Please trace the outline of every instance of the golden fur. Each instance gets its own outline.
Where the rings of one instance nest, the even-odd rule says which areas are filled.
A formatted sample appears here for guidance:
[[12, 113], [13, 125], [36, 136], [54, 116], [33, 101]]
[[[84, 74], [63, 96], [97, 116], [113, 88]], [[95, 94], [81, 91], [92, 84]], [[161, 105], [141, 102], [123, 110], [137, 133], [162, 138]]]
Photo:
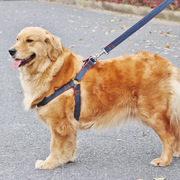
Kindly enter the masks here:
[[[51, 137], [50, 156], [44, 161], [36, 161], [36, 169], [51, 169], [73, 160], [76, 152], [76, 145], [77, 129], [98, 128], [102, 128], [120, 126], [127, 122], [128, 120], [138, 118], [145, 124], [151, 127], [159, 136], [163, 145], [163, 151], [161, 157], [152, 161], [151, 164], [155, 166], [166, 166], [170, 164], [173, 156], [179, 157], [180, 151], [180, 71], [168, 60], [157, 55], [146, 52], [139, 52], [133, 55], [123, 55], [117, 58], [97, 62], [94, 67], [87, 71], [81, 82], [81, 105], [80, 118], [79, 122], [74, 119], [74, 108], [75, 102], [73, 89], [70, 89], [57, 97], [46, 105], [35, 109], [38, 116], [44, 123], [50, 126], [51, 132]], [[60, 44], [58, 37], [54, 36], [44, 29], [36, 27], [29, 27], [22, 30], [17, 37], [17, 42], [12, 48], [17, 50], [15, 58], [24, 59], [35, 53], [36, 57], [24, 66], [20, 67], [21, 81], [24, 91], [24, 104], [26, 109], [33, 109], [43, 98], [51, 95], [54, 91], [73, 79], [82, 67], [82, 59], [71, 52]], [[27, 39], [34, 40], [28, 43]]]

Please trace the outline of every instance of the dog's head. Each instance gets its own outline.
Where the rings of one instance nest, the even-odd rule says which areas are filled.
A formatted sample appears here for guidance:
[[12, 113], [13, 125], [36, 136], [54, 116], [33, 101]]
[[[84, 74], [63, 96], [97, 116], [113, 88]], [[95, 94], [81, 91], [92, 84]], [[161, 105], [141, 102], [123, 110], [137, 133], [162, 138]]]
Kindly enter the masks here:
[[14, 68], [25, 66], [29, 67], [28, 66], [35, 63], [39, 63], [38, 61], [47, 59], [46, 57], [52, 61], [56, 61], [58, 57], [61, 53], [62, 52], [62, 48], [60, 43], [59, 38], [49, 33], [48, 31], [38, 27], [27, 27], [22, 30], [18, 35], [16, 44], [9, 50], [10, 55], [12, 56], [14, 60], [13, 65]]

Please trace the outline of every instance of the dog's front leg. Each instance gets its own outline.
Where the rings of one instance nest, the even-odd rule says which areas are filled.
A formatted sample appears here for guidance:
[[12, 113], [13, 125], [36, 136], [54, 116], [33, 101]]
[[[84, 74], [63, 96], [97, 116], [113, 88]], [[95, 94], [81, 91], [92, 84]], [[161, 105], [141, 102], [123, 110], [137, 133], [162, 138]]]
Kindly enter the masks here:
[[64, 164], [68, 162], [73, 162], [76, 151], [77, 140], [77, 131], [75, 127], [73, 127], [73, 125], [69, 123], [68, 124], [63, 123], [63, 125], [61, 122], [61, 127], [51, 127], [51, 141], [50, 154], [45, 161], [38, 160], [36, 163], [35, 168], [38, 169], [52, 169]]

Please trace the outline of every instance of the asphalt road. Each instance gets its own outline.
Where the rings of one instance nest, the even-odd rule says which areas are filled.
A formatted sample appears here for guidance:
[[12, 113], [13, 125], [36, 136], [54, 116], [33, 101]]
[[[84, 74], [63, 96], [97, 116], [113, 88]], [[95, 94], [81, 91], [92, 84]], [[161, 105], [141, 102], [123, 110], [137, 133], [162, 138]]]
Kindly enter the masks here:
[[[62, 44], [76, 53], [85, 57], [85, 58], [100, 52], [102, 47], [111, 41], [140, 19], [140, 17], [107, 12], [101, 12], [73, 7], [70, 7], [48, 2], [16, 1], [0, 1], [0, 87], [0, 179], [5, 180], [51, 180], [113, 180], [117, 179], [122, 180], [135, 180], [139, 179], [148, 180], [152, 180], [155, 178], [166, 178], [166, 180], [180, 180], [180, 159], [173, 159], [171, 166], [165, 167], [154, 167], [149, 164], [151, 160], [160, 156], [162, 150], [162, 146], [160, 141], [156, 134], [149, 128], [137, 122], [127, 126], [119, 130], [112, 130], [103, 132], [83, 131], [78, 131], [78, 142], [79, 140], [77, 155], [75, 162], [66, 165], [50, 171], [42, 170], [35, 170], [34, 164], [37, 159], [45, 159], [49, 153], [50, 133], [48, 127], [44, 126], [36, 117], [34, 111], [30, 112], [25, 111], [22, 104], [23, 96], [22, 90], [19, 79], [19, 74], [18, 70], [12, 68], [12, 61], [8, 54], [8, 49], [15, 43], [17, 33], [23, 28], [27, 26], [40, 26], [61, 37]], [[176, 66], [180, 67], [180, 24], [156, 20], [151, 22], [136, 33], [110, 53], [111, 54], [102, 58], [112, 58], [124, 53], [130, 54], [140, 50], [147, 50], [158, 54], [171, 60]]]

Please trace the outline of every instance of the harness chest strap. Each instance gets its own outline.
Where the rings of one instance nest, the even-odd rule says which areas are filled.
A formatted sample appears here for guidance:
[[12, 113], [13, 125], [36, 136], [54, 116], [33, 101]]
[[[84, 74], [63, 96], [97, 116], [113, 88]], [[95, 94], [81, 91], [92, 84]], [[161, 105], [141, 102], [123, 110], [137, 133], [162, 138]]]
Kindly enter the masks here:
[[[69, 89], [73, 87], [74, 88], [75, 102], [74, 116], [76, 120], [79, 120], [80, 114], [81, 101], [80, 90], [80, 84], [78, 84], [76, 85], [72, 79], [71, 81], [66, 84], [60, 88], [55, 91], [51, 96], [47, 97], [46, 97], [39, 103], [38, 103], [37, 107], [40, 107], [45, 105], [55, 98], [56, 97]], [[80, 82], [82, 79], [84, 75], [96, 62], [96, 60], [94, 58], [90, 57], [83, 62], [85, 62], [81, 69], [77, 75], [74, 80]]]

